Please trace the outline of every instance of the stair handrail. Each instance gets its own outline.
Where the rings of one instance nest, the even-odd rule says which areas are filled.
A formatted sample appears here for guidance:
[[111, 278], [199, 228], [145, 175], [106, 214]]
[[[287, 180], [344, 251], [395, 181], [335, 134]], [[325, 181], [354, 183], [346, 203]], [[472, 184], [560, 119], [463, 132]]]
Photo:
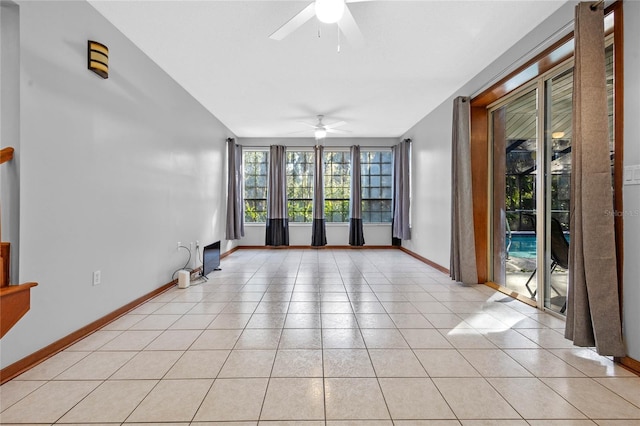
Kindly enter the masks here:
[[7, 148], [2, 148], [0, 151], [0, 164], [4, 163], [13, 159], [14, 152], [14, 148], [10, 147], [5, 147]]

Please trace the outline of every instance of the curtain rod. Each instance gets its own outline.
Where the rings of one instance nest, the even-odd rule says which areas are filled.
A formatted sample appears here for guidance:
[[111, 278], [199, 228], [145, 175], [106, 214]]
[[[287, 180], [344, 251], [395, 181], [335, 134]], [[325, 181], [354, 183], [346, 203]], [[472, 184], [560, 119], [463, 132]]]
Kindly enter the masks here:
[[591, 4], [590, 9], [595, 11], [600, 5], [604, 3], [604, 0], [598, 0]]

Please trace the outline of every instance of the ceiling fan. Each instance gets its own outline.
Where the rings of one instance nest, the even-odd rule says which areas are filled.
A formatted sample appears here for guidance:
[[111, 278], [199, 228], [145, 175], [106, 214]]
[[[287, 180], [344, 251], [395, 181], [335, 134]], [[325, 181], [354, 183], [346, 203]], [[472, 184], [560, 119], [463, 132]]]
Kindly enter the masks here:
[[354, 47], [361, 47], [364, 43], [364, 39], [358, 26], [346, 3], [360, 2], [369, 0], [314, 0], [302, 10], [268, 37], [275, 40], [282, 40], [309, 20], [315, 16], [323, 23], [337, 23], [340, 30]]
[[[344, 134], [350, 133], [349, 131], [337, 129], [335, 128], [348, 124], [344, 121], [339, 121], [334, 123], [328, 124], [323, 124], [324, 115], [318, 115], [317, 118], [318, 120], [316, 124], [312, 124], [305, 122], [299, 122], [313, 129], [314, 136], [317, 140], [324, 139], [327, 135], [327, 133]], [[303, 133], [301, 132], [294, 132], [297, 133]], [[307, 132], [308, 130], [302, 131]]]

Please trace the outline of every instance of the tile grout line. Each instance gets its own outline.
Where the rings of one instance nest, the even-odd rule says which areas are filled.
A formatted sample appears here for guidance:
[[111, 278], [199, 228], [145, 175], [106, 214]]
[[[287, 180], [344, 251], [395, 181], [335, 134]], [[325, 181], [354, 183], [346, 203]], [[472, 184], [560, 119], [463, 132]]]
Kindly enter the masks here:
[[[217, 313], [213, 319], [208, 326], [203, 328], [200, 333], [178, 359], [172, 365], [163, 375], [152, 388], [147, 394], [126, 417], [123, 423], [124, 424], [131, 416], [141, 405], [146, 398], [152, 393], [166, 376], [169, 372], [179, 361], [186, 353], [204, 333], [209, 328], [207, 328], [220, 314], [222, 312]], [[212, 381], [209, 387], [205, 393], [202, 400], [196, 409], [191, 417], [190, 423], [191, 421], [192, 423], [194, 419], [212, 388], [222, 368], [222, 365], [216, 376]], [[228, 358], [231, 352], [231, 350], [225, 359], [224, 364]], [[225, 303], [225, 307], [227, 306], [229, 302]], [[195, 308], [195, 304], [194, 306], [188, 312]], [[138, 352], [142, 353], [144, 349]], [[185, 380], [183, 379], [175, 379], [178, 380]], [[153, 341], [148, 344], [150, 345]], [[187, 314], [185, 313], [183, 316]]]
[[[395, 424], [387, 399], [383, 390], [380, 382], [380, 378], [377, 373], [375, 365], [373, 362], [369, 349], [370, 349], [363, 335], [359, 320], [356, 315], [356, 321], [358, 325], [358, 329], [363, 340], [369, 361], [374, 371], [376, 382], [378, 384], [378, 388], [383, 399], [389, 418], [393, 424]], [[388, 312], [382, 303], [379, 299], [377, 293], [372, 289], [370, 285], [367, 280], [367, 285], [375, 296], [378, 301], [381, 305], [387, 316], [388, 316]]]
[[[276, 360], [277, 360], [279, 350], [285, 328], [286, 321], [290, 306], [292, 296], [295, 289], [295, 281], [294, 283], [294, 287], [292, 291], [292, 294], [287, 305], [287, 311], [285, 315], [284, 321], [280, 330], [280, 334], [277, 345], [275, 351], [274, 359], [272, 364], [269, 376], [267, 379], [264, 396], [263, 395], [260, 411], [256, 420], [258, 424], [261, 420], [263, 411], [270, 385]], [[298, 275], [296, 272], [296, 280]], [[298, 268], [299, 271], [299, 265]], [[275, 277], [272, 278], [275, 279]]]
[[[423, 369], [427, 377], [449, 409], [459, 423], [461, 423], [459, 417], [453, 409], [450, 404], [447, 400], [442, 393], [440, 389], [429, 374], [429, 373], [422, 363], [420, 359], [415, 352], [415, 350], [409, 343], [404, 335], [397, 326], [396, 328], [409, 348], [411, 352]], [[409, 301], [409, 302], [415, 309], [415, 306]], [[425, 290], [427, 294], [431, 293]], [[453, 348], [457, 351], [457, 348]]]

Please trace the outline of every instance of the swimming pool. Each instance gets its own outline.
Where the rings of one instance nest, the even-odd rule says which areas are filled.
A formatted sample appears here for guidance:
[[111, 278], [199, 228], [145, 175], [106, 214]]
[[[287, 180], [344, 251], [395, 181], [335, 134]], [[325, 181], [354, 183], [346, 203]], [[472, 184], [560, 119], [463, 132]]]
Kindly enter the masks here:
[[[511, 244], [509, 247], [509, 237], [506, 238], [506, 245], [508, 249], [508, 257], [525, 258], [536, 258], [536, 248], [537, 246], [535, 233], [527, 234], [517, 234], [513, 233], [511, 236]], [[565, 233], [566, 240], [569, 241], [570, 237], [568, 233]]]
[[508, 235], [506, 241], [508, 252], [509, 257], [526, 258], [536, 258], [536, 237], [535, 233], [531, 234], [511, 234], [511, 243], [509, 247], [509, 240]]

